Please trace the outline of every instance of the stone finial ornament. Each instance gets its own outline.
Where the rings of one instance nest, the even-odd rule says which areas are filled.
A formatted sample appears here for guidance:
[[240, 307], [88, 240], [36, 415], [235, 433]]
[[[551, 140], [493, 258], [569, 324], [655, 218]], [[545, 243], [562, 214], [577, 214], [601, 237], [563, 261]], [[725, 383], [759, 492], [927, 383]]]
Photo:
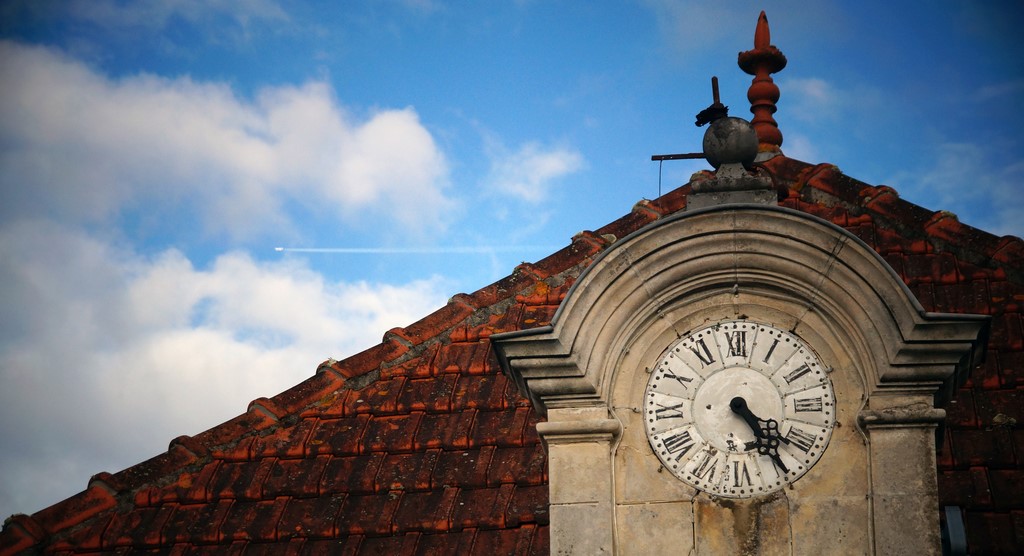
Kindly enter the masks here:
[[752, 50], [738, 53], [738, 66], [745, 72], [754, 76], [747, 95], [751, 105], [751, 111], [754, 116], [751, 122], [757, 133], [761, 151], [781, 152], [783, 137], [773, 116], [777, 109], [776, 104], [781, 93], [769, 74], [780, 72], [786, 66], [787, 60], [781, 51], [771, 44], [769, 27], [765, 12], [761, 11], [755, 31], [754, 46]]

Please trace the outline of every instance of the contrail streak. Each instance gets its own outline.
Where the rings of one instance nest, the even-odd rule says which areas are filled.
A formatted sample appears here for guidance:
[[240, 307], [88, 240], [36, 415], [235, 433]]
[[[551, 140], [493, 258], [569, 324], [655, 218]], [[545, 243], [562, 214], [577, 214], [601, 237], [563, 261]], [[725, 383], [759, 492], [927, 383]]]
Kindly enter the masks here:
[[274, 247], [275, 252], [312, 253], [339, 254], [486, 254], [498, 252], [510, 252], [532, 250], [551, 250], [558, 249], [558, 247], [535, 245], [504, 245], [500, 246], [460, 246], [418, 247], [287, 247]]

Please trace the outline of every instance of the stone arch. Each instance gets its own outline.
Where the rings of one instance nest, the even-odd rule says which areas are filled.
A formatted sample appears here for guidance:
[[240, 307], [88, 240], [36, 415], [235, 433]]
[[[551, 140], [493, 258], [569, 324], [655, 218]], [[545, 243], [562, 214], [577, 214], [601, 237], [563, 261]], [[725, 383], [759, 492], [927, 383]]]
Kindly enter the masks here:
[[[654, 223], [617, 242], [582, 275], [566, 297], [550, 327], [493, 337], [505, 366], [542, 413], [552, 406], [605, 405], [618, 361], [641, 331], [702, 299], [728, 293], [753, 296], [770, 305], [788, 306], [792, 326], [799, 327], [802, 317], [816, 312], [838, 329], [832, 332], [847, 341], [869, 392], [933, 388], [939, 404], [943, 403], [972, 367], [983, 344], [977, 340], [985, 320], [973, 315], [927, 314], [900, 278], [878, 254], [850, 232], [811, 215], [780, 207], [729, 205], [677, 215]], [[668, 322], [678, 336], [684, 333], [675, 322]], [[804, 306], [803, 316], [794, 312]]]

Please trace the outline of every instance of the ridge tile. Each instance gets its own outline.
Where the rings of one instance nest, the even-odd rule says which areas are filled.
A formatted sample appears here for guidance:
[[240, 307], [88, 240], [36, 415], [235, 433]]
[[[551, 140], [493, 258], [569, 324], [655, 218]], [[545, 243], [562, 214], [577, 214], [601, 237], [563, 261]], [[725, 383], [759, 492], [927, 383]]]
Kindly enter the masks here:
[[453, 301], [422, 319], [404, 328], [395, 328], [390, 331], [413, 345], [417, 345], [438, 336], [474, 313], [474, 306], [460, 301]]
[[334, 363], [329, 367], [342, 376], [349, 379], [358, 377], [379, 369], [384, 365], [400, 357], [409, 351], [408, 345], [393, 338], [387, 338], [381, 343], [340, 361]]
[[112, 508], [116, 505], [117, 501], [109, 489], [99, 484], [95, 484], [89, 488], [65, 500], [61, 503], [47, 508], [33, 514], [32, 518], [45, 530], [51, 534], [84, 522], [102, 512]]

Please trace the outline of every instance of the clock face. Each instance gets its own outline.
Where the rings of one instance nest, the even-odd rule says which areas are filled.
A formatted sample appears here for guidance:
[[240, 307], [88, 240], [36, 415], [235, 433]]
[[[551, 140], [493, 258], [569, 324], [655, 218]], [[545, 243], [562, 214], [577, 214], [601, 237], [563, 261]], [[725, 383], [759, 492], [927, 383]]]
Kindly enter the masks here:
[[835, 424], [836, 402], [828, 372], [810, 347], [793, 334], [767, 324], [736, 319], [701, 328], [679, 339], [664, 352], [651, 373], [644, 396], [644, 422], [650, 445], [667, 470], [695, 488], [720, 497], [745, 498], [771, 493], [802, 477], [818, 460], [826, 448]]

